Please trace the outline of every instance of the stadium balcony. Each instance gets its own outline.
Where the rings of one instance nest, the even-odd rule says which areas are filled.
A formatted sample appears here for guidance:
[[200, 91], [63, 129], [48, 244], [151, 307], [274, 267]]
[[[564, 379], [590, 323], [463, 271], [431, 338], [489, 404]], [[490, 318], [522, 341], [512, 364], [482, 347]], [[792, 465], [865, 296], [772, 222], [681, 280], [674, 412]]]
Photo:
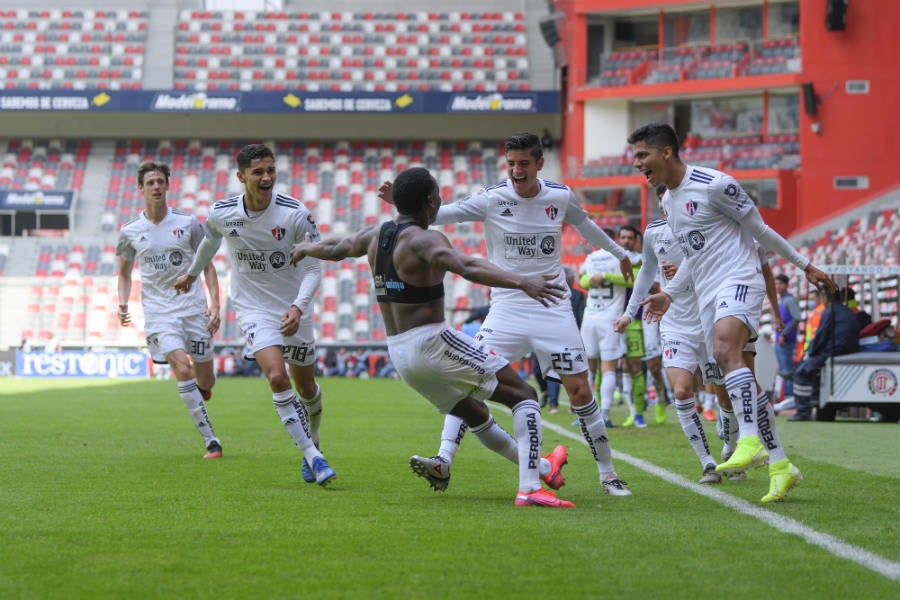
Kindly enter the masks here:
[[529, 74], [523, 13], [341, 13], [319, 12], [306, 13], [182, 11], [176, 35], [175, 88], [189, 90], [401, 91], [405, 90], [486, 91], [529, 89]]
[[83, 182], [91, 142], [86, 140], [8, 140], [4, 143], [0, 143], [0, 155], [4, 156], [0, 169], [0, 188], [18, 190], [81, 189]]
[[0, 12], [0, 73], [6, 89], [141, 89], [149, 12], [132, 10], [20, 10]]

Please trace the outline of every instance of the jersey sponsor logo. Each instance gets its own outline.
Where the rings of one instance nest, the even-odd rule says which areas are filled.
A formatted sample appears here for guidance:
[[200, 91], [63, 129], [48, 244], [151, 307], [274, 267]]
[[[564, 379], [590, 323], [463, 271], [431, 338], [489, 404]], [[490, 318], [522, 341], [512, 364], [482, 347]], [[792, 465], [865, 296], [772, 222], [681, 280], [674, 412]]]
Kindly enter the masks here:
[[273, 268], [277, 270], [282, 268], [286, 263], [286, 257], [284, 253], [280, 251], [275, 251], [270, 254], [269, 258], [269, 262]]
[[687, 242], [692, 249], [696, 251], [700, 251], [705, 247], [706, 243], [706, 239], [702, 232], [694, 230], [687, 234]]
[[555, 220], [559, 212], [558, 208], [552, 205], [550, 205], [545, 209], [545, 213], [550, 220]]
[[497, 207], [518, 207], [518, 201], [509, 199], [500, 198], [497, 202]]
[[541, 241], [540, 246], [541, 252], [546, 256], [550, 256], [554, 254], [556, 246], [553, 236], [545, 236]]
[[282, 240], [286, 232], [286, 229], [281, 227], [274, 227], [271, 231], [271, 233], [276, 240]]
[[170, 262], [173, 266], [177, 267], [183, 264], [184, 258], [181, 252], [176, 250], [171, 253], [169, 257]]
[[237, 219], [239, 220], [225, 220], [223, 224], [226, 227], [243, 227], [245, 223], [242, 219]]
[[510, 259], [535, 258], [543, 258], [557, 256], [558, 245], [555, 236], [549, 233], [505, 233], [503, 238], [505, 249], [505, 258]]
[[512, 211], [508, 208], [506, 208], [501, 214], [500, 212], [500, 216], [513, 216], [513, 215]]
[[184, 237], [184, 230], [180, 228], [177, 228], [172, 231], [172, 234], [178, 239], [180, 239]]
[[688, 214], [692, 216], [694, 215], [697, 209], [698, 205], [697, 201], [690, 201], [685, 203], [685, 209]]
[[143, 257], [142, 261], [145, 266], [155, 271], [166, 271], [170, 260], [169, 254], [162, 253], [164, 254], [148, 254]]

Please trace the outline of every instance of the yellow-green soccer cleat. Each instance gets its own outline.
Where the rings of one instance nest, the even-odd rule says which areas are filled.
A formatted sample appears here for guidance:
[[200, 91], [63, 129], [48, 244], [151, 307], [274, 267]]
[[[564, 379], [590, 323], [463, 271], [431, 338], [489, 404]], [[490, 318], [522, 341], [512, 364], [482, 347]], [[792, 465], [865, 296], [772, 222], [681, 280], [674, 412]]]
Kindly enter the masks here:
[[769, 493], [762, 498], [761, 502], [766, 503], [783, 501], [790, 490], [797, 486], [803, 478], [801, 471], [791, 464], [787, 458], [774, 463], [769, 466], [770, 480], [770, 488]]
[[623, 427], [629, 427], [634, 426], [635, 422], [635, 417], [636, 416], [632, 415], [627, 418], [623, 422], [621, 425]]
[[728, 460], [720, 464], [716, 468], [716, 472], [727, 475], [733, 473], [763, 466], [768, 462], [768, 452], [762, 445], [758, 436], [746, 436], [739, 439], [734, 452]]
[[666, 422], [667, 418], [666, 411], [666, 405], [661, 401], [656, 404], [655, 411], [655, 418], [657, 424], [662, 425]]

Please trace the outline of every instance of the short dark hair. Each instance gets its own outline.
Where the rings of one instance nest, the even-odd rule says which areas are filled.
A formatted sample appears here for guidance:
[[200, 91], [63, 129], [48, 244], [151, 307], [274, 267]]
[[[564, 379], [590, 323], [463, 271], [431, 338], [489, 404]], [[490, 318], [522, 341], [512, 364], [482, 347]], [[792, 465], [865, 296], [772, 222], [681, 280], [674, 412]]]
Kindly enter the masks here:
[[631, 225], [623, 225], [619, 228], [619, 232], [626, 230], [632, 232], [635, 236], [636, 239], [640, 239], [642, 236], [641, 232], [635, 227]]
[[521, 132], [512, 135], [505, 141], [504, 148], [504, 152], [508, 152], [512, 150], [529, 150], [532, 156], [538, 161], [543, 155], [542, 143], [536, 134]]
[[428, 198], [437, 189], [437, 184], [429, 170], [422, 167], [413, 167], [402, 172], [394, 179], [392, 191], [394, 204], [400, 214], [409, 215], [417, 213], [425, 204]]
[[274, 153], [270, 148], [263, 144], [250, 144], [241, 148], [236, 157], [236, 162], [239, 170], [242, 171], [249, 167], [253, 160], [269, 157], [274, 158]]
[[627, 143], [631, 145], [641, 142], [661, 150], [666, 147], [670, 147], [675, 157], [678, 158], [680, 143], [677, 135], [675, 131], [670, 125], [662, 123], [652, 123], [643, 126], [635, 130], [627, 139]]
[[786, 275], [782, 274], [779, 274], [774, 277], [775, 280], [787, 284], [789, 283], [789, 279]]
[[137, 173], [137, 181], [139, 187], [143, 187], [145, 175], [150, 172], [157, 171], [161, 172], [164, 175], [166, 183], [168, 183], [171, 175], [170, 169], [167, 164], [153, 161], [145, 161], [139, 165]]

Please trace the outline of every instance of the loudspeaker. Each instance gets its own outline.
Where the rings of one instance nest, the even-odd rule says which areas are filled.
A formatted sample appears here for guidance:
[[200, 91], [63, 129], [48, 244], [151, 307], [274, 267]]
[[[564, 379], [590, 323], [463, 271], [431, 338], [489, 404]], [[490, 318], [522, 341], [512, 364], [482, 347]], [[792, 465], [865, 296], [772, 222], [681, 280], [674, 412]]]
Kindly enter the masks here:
[[827, 31], [844, 31], [846, 27], [846, 20], [847, 4], [848, 0], [826, 0], [826, 7], [825, 26]]
[[814, 87], [812, 83], [802, 83], [802, 90], [804, 109], [807, 115], [814, 116], [817, 114], [818, 98], [815, 93]]
[[558, 31], [555, 18], [549, 18], [539, 22], [539, 26], [543, 37], [548, 46], [553, 47], [561, 41], [561, 38]]

